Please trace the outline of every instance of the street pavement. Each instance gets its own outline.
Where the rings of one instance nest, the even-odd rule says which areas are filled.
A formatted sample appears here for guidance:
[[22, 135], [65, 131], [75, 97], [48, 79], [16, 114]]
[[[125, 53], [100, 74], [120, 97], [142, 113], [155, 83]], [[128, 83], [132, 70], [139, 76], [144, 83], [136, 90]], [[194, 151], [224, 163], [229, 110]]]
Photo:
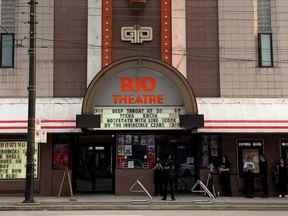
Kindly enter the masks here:
[[286, 211], [228, 211], [206, 211], [208, 210], [202, 211], [179, 211], [163, 211], [155, 210], [153, 211], [20, 211], [0, 212], [0, 216], [95, 216], [152, 216], [193, 216], [250, 216], [270, 216], [277, 213], [277, 216], [287, 216], [288, 212]]
[[219, 197], [214, 200], [209, 199], [208, 197], [191, 195], [185, 195], [177, 196], [175, 201], [168, 200], [163, 202], [160, 197], [153, 197], [152, 201], [142, 196], [127, 196], [105, 195], [84, 195], [76, 196], [72, 199], [68, 197], [40, 196], [35, 196], [35, 203], [29, 204], [23, 204], [24, 197], [21, 195], [19, 196], [0, 196], [0, 211], [11, 211], [15, 210], [19, 211], [26, 210], [24, 211], [34, 210], [38, 211], [45, 210], [63, 210], [67, 211], [72, 210], [240, 210], [252, 210], [287, 211], [288, 216], [288, 198], [278, 198], [274, 197], [268, 198], [256, 198], [252, 199], [240, 197]]

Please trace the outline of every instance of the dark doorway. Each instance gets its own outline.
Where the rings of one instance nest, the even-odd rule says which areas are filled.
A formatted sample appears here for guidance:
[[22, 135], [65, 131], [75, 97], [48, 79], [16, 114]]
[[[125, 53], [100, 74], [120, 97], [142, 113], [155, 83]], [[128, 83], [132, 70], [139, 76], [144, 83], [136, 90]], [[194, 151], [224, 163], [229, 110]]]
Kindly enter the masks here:
[[175, 181], [176, 192], [186, 193], [191, 191], [192, 186], [193, 186], [198, 178], [198, 171], [199, 165], [196, 160], [197, 154], [197, 141], [190, 136], [158, 136], [157, 143], [157, 156], [162, 162], [169, 155], [171, 155], [173, 159], [175, 164], [176, 174], [176, 183]]
[[74, 183], [76, 188], [76, 192], [81, 193], [114, 193], [114, 171], [113, 152], [112, 143], [97, 144], [84, 144], [80, 142], [75, 149], [74, 153]]

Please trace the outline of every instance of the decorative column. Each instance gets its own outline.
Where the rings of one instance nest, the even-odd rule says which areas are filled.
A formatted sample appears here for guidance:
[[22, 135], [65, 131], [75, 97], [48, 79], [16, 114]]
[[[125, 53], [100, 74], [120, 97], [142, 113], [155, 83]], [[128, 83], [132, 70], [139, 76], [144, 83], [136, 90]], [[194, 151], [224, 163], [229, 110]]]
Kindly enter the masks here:
[[112, 62], [112, 0], [102, 0], [102, 68], [107, 66], [108, 65]]
[[172, 63], [172, 31], [171, 22], [171, 0], [161, 0], [161, 58], [165, 63], [170, 64]]

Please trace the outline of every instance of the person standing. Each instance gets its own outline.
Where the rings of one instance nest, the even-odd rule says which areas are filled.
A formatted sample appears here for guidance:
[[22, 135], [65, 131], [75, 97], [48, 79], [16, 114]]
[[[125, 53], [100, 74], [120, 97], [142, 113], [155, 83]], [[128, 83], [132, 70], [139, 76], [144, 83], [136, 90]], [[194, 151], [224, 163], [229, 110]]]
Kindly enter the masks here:
[[156, 196], [160, 194], [161, 195], [163, 195], [163, 190], [162, 192], [163, 186], [162, 188], [163, 176], [162, 178], [163, 167], [159, 158], [158, 159], [157, 157], [156, 162], [154, 169], [154, 178], [155, 190], [155, 194]]
[[219, 168], [220, 183], [221, 187], [222, 195], [225, 196], [230, 196], [232, 195], [231, 190], [230, 173], [230, 163], [226, 155], [223, 155], [221, 161]]
[[261, 154], [260, 157], [259, 167], [260, 169], [260, 175], [262, 187], [263, 197], [268, 197], [268, 183], [267, 179], [268, 175], [268, 163], [263, 154]]
[[243, 164], [244, 180], [244, 193], [247, 198], [253, 198], [254, 196], [254, 173], [256, 168], [255, 164], [252, 159], [250, 155], [249, 157], [248, 155], [247, 160], [245, 160]]
[[281, 199], [281, 197], [285, 197], [286, 192], [287, 176], [287, 167], [283, 158], [281, 158], [276, 166], [277, 185], [278, 189], [278, 195]]
[[163, 196], [162, 200], [166, 200], [167, 199], [168, 185], [169, 183], [170, 192], [172, 201], [173, 200], [175, 200], [174, 187], [176, 186], [174, 185], [175, 179], [175, 167], [174, 162], [171, 155], [169, 155], [167, 159], [164, 161], [163, 166], [163, 179], [164, 187]]

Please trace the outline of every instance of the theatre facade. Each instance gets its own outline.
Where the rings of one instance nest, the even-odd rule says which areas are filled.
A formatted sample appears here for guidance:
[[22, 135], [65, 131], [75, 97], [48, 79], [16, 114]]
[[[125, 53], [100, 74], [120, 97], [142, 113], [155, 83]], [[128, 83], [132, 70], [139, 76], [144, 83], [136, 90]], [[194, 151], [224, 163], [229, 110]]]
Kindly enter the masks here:
[[[212, 164], [215, 168], [213, 174], [216, 191], [221, 193], [217, 168], [223, 155], [227, 155], [231, 165], [231, 180], [232, 194], [238, 196], [243, 193], [243, 160], [251, 156], [256, 164], [255, 177], [256, 194], [261, 194], [259, 156], [262, 152], [268, 160], [269, 196], [277, 194], [272, 172], [280, 156], [288, 161], [288, 95], [287, 64], [283, 61], [288, 55], [282, 50], [288, 50], [286, 24], [276, 17], [277, 11], [288, 10], [287, 5], [278, 0], [271, 9], [272, 23], [277, 25], [277, 32], [272, 25], [271, 32], [260, 35], [260, 23], [255, 22], [256, 12], [268, 6], [260, 7], [251, 2], [229, 3], [225, 1], [173, 0], [98, 0], [92, 1], [44, 0], [39, 2], [37, 32], [37, 86], [35, 168], [35, 192], [42, 195], [54, 195], [58, 194], [65, 167], [71, 172], [72, 188], [76, 194], [95, 193], [104, 193], [121, 195], [133, 193], [132, 186], [138, 178], [150, 193], [154, 194], [154, 166], [158, 157], [161, 161], [171, 154], [174, 159], [176, 170], [176, 193], [191, 193], [191, 189], [198, 178], [206, 183]], [[22, 194], [24, 190], [25, 176], [27, 126], [28, 46], [23, 38], [23, 32], [29, 32], [28, 27], [17, 22], [27, 19], [28, 7], [18, 12], [15, 1], [2, 1], [1, 10], [1, 24], [13, 35], [7, 39], [14, 39], [11, 65], [0, 69], [0, 194]], [[271, 66], [259, 64], [261, 47], [272, 50], [271, 55], [263, 55]], [[235, 18], [235, 11], [245, 12]], [[274, 43], [264, 44], [268, 40], [272, 40], [272, 32]], [[282, 51], [273, 46], [277, 42]], [[68, 192], [68, 186], [66, 181], [64, 191]], [[2, 36], [6, 34], [1, 27]]]

